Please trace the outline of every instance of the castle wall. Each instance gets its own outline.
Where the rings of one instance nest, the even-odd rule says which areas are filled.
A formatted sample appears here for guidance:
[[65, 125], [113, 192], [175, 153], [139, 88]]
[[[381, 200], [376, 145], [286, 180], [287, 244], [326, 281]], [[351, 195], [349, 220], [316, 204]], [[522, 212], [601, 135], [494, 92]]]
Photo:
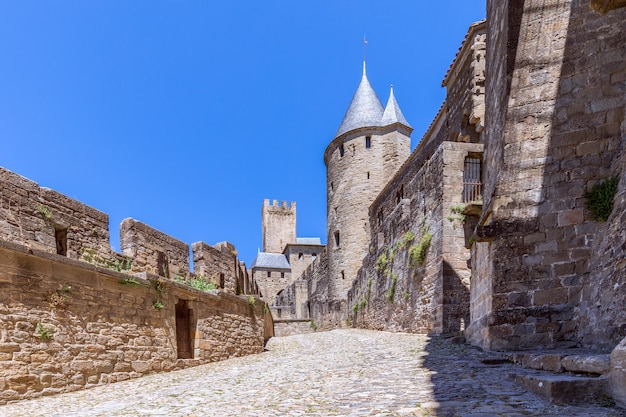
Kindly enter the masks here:
[[211, 246], [203, 242], [196, 242], [192, 244], [192, 248], [194, 267], [194, 273], [215, 284], [219, 288], [231, 294], [240, 294], [244, 291], [242, 285], [238, 283], [238, 279], [241, 268], [236, 256], [236, 251], [233, 245], [227, 242], [222, 242], [214, 246]]
[[148, 272], [152, 274], [168, 277], [176, 275], [185, 276], [189, 271], [189, 246], [185, 243], [140, 222], [131, 218], [127, 218], [122, 221], [120, 229], [121, 243], [121, 248], [124, 254], [133, 259], [131, 272]]
[[[131, 282], [129, 275], [23, 246], [0, 241], [0, 330], [3, 336], [0, 342], [0, 403], [81, 389], [128, 379], [156, 372], [175, 370], [236, 356], [262, 352], [265, 340], [272, 335], [271, 315], [265, 313], [262, 301], [251, 304], [246, 297], [239, 297], [222, 292], [206, 293], [149, 274], [146, 279], [135, 277]], [[176, 317], [182, 313], [188, 321]]]
[[285, 200], [280, 206], [278, 201], [274, 200], [271, 205], [269, 199], [265, 199], [262, 208], [262, 232], [263, 252], [276, 253], [282, 253], [286, 245], [292, 243], [296, 243], [296, 205], [294, 201], [288, 206]]
[[291, 276], [295, 279], [299, 278], [309, 265], [314, 261], [324, 248], [322, 245], [289, 245], [286, 250], [285, 254], [291, 267]]
[[283, 270], [272, 268], [254, 267], [253, 280], [257, 282], [261, 290], [263, 298], [268, 304], [273, 304], [276, 300], [278, 293], [286, 287], [293, 281], [291, 272], [287, 269]]
[[[34, 182], [10, 171], [0, 167], [0, 238], [17, 243], [24, 244], [36, 249], [55, 254], [64, 249], [66, 256], [72, 259], [80, 259], [83, 255], [96, 258], [103, 262], [111, 260], [111, 253], [109, 240], [108, 215], [48, 188], [41, 187]], [[58, 246], [56, 234], [65, 230], [65, 243]], [[90, 251], [85, 254], [85, 248]]]
[[567, 346], [580, 343], [578, 306], [597, 302], [590, 293], [580, 292], [585, 285], [597, 286], [589, 281], [590, 261], [594, 264], [594, 243], [604, 230], [585, 208], [584, 194], [596, 183], [616, 173], [622, 167], [614, 161], [622, 146], [620, 124], [623, 120], [624, 100], [623, 64], [624, 60], [624, 10], [618, 10], [602, 16], [590, 10], [587, 1], [532, 1], [488, 2], [488, 22], [494, 22], [489, 29], [487, 63], [487, 110], [490, 120], [486, 130], [486, 173], [485, 206], [476, 235], [481, 242], [474, 252], [472, 283], [478, 285], [472, 291], [472, 324], [467, 333], [471, 342], [490, 349]]

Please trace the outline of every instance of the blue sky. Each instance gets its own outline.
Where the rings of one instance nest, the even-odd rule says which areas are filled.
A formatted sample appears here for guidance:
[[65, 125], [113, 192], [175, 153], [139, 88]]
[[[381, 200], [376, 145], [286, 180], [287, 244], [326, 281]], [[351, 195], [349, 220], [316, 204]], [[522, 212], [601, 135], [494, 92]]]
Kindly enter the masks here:
[[414, 0], [226, 1], [145, 0], [33, 1], [0, 1], [0, 165], [109, 214], [112, 247], [119, 251], [119, 223], [130, 216], [188, 243], [202, 240], [210, 244], [226, 240], [235, 244], [241, 257], [249, 266], [261, 244], [261, 206], [264, 198], [296, 201], [298, 237], [326, 237], [325, 168], [322, 155], [339, 126], [361, 77], [364, 33], [367, 38], [367, 76], [385, 105], [391, 83], [405, 117], [413, 125], [412, 147], [416, 146], [446, 96], [440, 84], [471, 23], [485, 18], [485, 0], [419, 2]]

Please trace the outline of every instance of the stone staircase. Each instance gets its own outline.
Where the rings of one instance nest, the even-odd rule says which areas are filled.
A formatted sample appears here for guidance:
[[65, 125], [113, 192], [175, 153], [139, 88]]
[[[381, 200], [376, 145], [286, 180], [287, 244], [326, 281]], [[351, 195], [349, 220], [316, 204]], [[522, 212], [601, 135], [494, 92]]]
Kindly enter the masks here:
[[503, 355], [510, 361], [521, 367], [510, 375], [519, 384], [533, 392], [548, 399], [556, 404], [596, 404], [604, 406], [610, 406], [614, 405], [609, 386], [610, 354], [597, 354], [574, 349], [563, 351], [521, 352], [508, 352]]

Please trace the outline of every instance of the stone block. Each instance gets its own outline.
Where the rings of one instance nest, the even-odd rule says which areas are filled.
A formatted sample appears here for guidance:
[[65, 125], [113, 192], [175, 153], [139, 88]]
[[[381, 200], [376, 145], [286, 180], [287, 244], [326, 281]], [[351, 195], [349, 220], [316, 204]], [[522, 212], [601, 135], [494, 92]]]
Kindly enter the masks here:
[[537, 306], [555, 304], [566, 304], [568, 297], [568, 292], [567, 288], [554, 288], [552, 289], [535, 291], [533, 295], [533, 304]]
[[610, 385], [610, 390], [617, 406], [621, 408], [626, 408], [626, 338], [624, 338], [613, 350], [610, 355], [610, 371], [609, 375]]
[[607, 384], [607, 377], [593, 377], [575, 376], [563, 374], [553, 375], [543, 375], [536, 373], [527, 373], [516, 375], [515, 379], [517, 383], [525, 387], [536, 394], [541, 396], [559, 405], [566, 404], [597, 404], [604, 401]]
[[604, 355], [572, 355], [564, 357], [561, 362], [564, 369], [570, 372], [594, 374], [604, 374], [608, 372], [610, 368], [610, 357], [609, 353]]

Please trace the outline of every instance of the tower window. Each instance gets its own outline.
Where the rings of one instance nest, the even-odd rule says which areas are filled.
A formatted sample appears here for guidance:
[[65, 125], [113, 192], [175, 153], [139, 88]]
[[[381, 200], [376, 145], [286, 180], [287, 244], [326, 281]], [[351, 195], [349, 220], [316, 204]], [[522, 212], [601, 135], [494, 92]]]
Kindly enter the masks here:
[[481, 159], [478, 157], [466, 157], [464, 162], [462, 202], [465, 203], [481, 200], [482, 196], [482, 176]]
[[337, 230], [334, 234], [335, 241], [336, 247], [340, 247], [340, 232], [338, 231]]
[[302, 252], [301, 251], [298, 255], [298, 258], [299, 260], [303, 258], [303, 256], [304, 256]]
[[267, 277], [271, 277], [271, 271], [267, 271]]
[[225, 286], [225, 277], [224, 273], [220, 273], [220, 288], [222, 288], [222, 290]]
[[366, 136], [365, 141], [365, 145], [367, 149], [371, 148], [371, 136]]
[[345, 152], [344, 146], [342, 143], [339, 148], [340, 156], [341, 157], [343, 157]]
[[334, 191], [334, 184], [332, 181], [330, 185], [331, 187], [331, 191]]
[[342, 280], [345, 279], [345, 273], [342, 269], [341, 274], [341, 278]]
[[367, 172], [367, 179], [370, 179], [370, 172]]
[[285, 277], [285, 273], [283, 272], [281, 272], [281, 278], [284, 278]]

